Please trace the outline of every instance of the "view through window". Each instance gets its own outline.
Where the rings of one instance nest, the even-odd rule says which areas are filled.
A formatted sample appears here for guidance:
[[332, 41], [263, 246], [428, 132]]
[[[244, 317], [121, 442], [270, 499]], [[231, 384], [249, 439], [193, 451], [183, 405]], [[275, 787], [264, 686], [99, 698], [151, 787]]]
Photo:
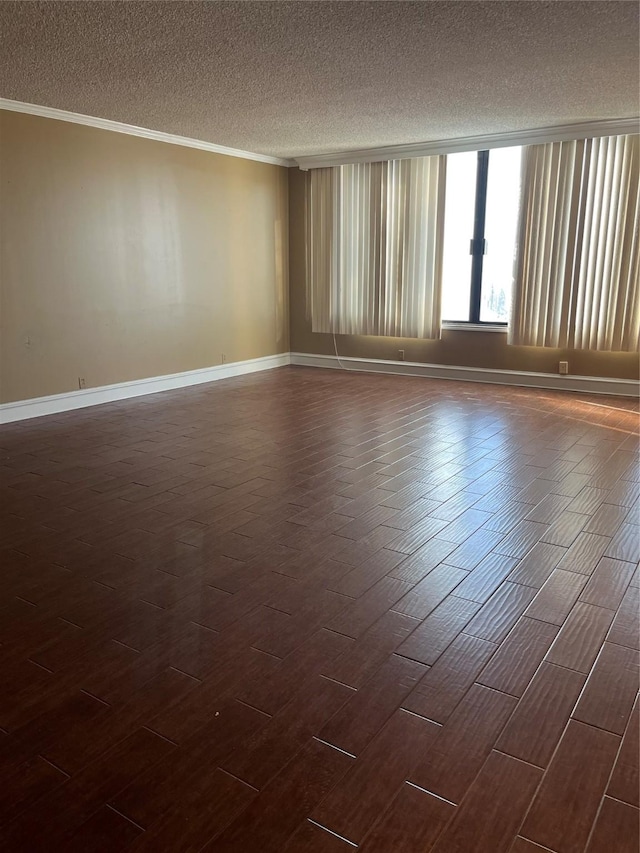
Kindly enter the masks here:
[[510, 312], [520, 193], [521, 146], [476, 152], [467, 152], [448, 155], [443, 262], [442, 318], [446, 321], [483, 323], [508, 323]]

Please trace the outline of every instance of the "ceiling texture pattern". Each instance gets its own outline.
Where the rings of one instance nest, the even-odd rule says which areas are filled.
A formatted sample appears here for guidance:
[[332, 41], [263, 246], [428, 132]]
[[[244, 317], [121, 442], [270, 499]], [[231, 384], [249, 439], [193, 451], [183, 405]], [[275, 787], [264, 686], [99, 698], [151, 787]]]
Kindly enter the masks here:
[[630, 117], [638, 115], [638, 3], [624, 2], [517, 2], [316, 2], [0, 2], [0, 97], [48, 106], [279, 157], [289, 157], [502, 132], [601, 119]]

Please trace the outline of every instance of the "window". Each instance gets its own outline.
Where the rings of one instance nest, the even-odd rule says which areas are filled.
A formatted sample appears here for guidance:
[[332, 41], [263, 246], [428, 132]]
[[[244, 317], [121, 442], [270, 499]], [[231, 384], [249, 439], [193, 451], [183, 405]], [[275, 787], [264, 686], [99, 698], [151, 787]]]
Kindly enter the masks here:
[[469, 152], [448, 155], [443, 254], [442, 317], [444, 321], [499, 324], [507, 324], [510, 312], [520, 193], [522, 147], [511, 147], [489, 151]]

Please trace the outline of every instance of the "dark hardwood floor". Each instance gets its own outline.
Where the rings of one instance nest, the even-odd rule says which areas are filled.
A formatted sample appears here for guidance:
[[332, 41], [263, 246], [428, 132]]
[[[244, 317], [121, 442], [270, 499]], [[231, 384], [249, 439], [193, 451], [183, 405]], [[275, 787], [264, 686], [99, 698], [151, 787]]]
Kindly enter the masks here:
[[633, 853], [638, 850], [638, 527], [637, 414], [632, 401], [482, 385], [292, 367], [7, 426], [0, 434], [2, 489], [0, 640], [0, 849], [7, 851], [204, 851], [216, 853], [419, 853]]

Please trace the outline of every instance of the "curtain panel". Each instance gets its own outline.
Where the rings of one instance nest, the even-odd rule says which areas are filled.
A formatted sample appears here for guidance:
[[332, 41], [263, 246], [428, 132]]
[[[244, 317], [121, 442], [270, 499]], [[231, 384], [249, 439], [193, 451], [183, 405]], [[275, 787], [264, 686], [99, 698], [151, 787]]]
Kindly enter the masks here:
[[528, 146], [523, 153], [522, 201], [515, 269], [515, 286], [508, 340], [511, 344], [611, 351], [638, 351], [640, 334], [639, 236], [640, 216], [640, 137], [629, 135]]
[[358, 164], [311, 170], [307, 183], [307, 309], [314, 332], [422, 338], [440, 338], [442, 257], [446, 168], [446, 157], [437, 156], [375, 163]]

